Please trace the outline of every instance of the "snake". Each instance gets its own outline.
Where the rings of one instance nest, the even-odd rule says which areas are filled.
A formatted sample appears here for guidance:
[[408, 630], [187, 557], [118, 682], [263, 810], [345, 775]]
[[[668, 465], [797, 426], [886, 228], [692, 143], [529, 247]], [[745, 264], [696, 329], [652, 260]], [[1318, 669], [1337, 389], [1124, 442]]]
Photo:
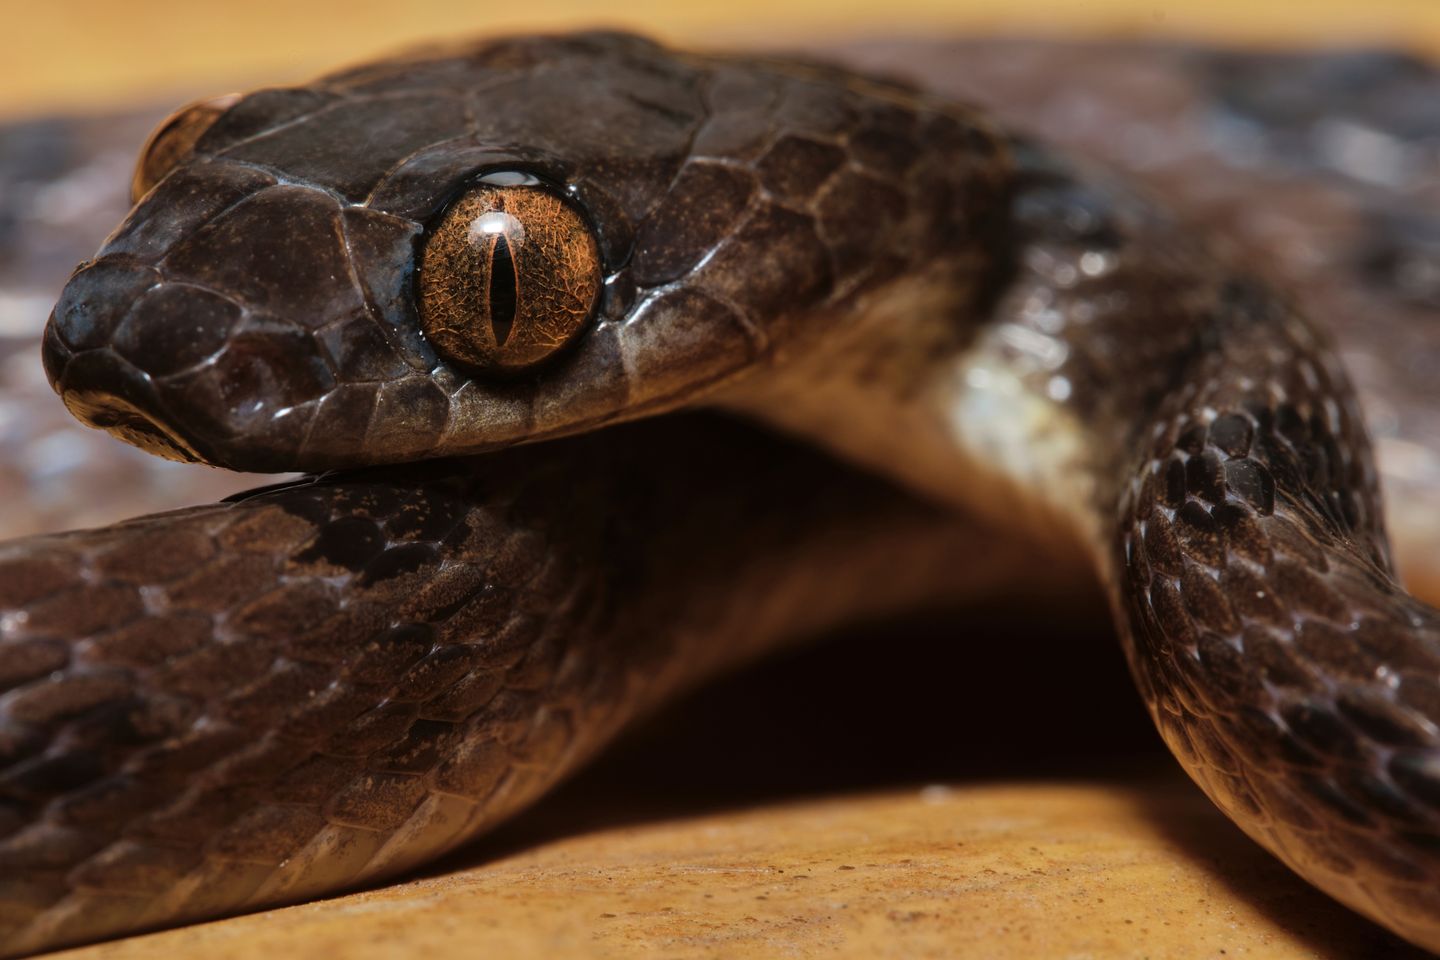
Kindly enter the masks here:
[[803, 59], [679, 52], [624, 33], [501, 38], [421, 50], [291, 86], [193, 104], [159, 127], [139, 160], [132, 213], [68, 282], [44, 333], [44, 369], [64, 404], [78, 419], [160, 456], [236, 469], [314, 474], [203, 507], [0, 545], [0, 943], [10, 956], [296, 900], [402, 873], [475, 836], [536, 799], [643, 713], [718, 672], [828, 627], [950, 597], [1088, 575], [1103, 583], [1131, 671], [1160, 735], [1197, 785], [1241, 829], [1316, 887], [1417, 945], [1440, 951], [1440, 617], [1395, 577], [1369, 438], [1331, 335], [1283, 290], [1140, 190], [980, 111], [905, 83]]

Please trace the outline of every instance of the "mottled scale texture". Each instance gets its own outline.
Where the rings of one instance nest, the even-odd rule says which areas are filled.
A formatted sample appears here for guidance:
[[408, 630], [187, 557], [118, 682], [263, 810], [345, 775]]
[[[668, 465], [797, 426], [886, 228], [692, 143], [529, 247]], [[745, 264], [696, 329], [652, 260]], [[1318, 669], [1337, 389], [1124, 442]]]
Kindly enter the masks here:
[[[1120, 556], [1134, 667], [1163, 737], [1205, 790], [1246, 829], [1307, 876], [1322, 877], [1325, 888], [1418, 943], [1440, 944], [1440, 895], [1433, 882], [1440, 839], [1440, 763], [1435, 749], [1440, 691], [1440, 620], [1435, 610], [1405, 595], [1389, 567], [1357, 412], [1336, 404], [1338, 371], [1302, 361], [1258, 386], [1218, 361], [1192, 397], [1166, 402], [1149, 452], [1131, 488], [1121, 497]], [[1314, 346], [1283, 312], [1253, 302], [1236, 308], [1244, 329], [1233, 349], [1258, 352], [1282, 343], [1303, 358]]]
[[9, 951], [23, 951], [246, 905], [274, 902], [402, 868], [515, 808], [561, 771], [523, 762], [547, 737], [578, 750], [604, 731], [627, 668], [620, 662], [577, 657], [566, 639], [593, 626], [592, 580], [556, 560], [543, 531], [531, 530], [503, 495], [481, 505], [466, 501], [463, 478], [404, 488], [358, 483], [298, 486], [237, 504], [143, 519], [105, 531], [16, 542], [0, 552], [0, 623], [4, 669], [0, 703], [0, 936]]
[[[1098, 176], [1081, 182], [1072, 167], [1038, 153], [1020, 162], [1018, 236], [1023, 255], [996, 317], [1004, 326], [1033, 333], [1034, 342], [1010, 334], [1011, 360], [1038, 392], [1053, 396], [1057, 376], [1067, 385], [1065, 404], [1088, 425], [1089, 447], [1079, 461], [1091, 475], [1102, 559], [1133, 672], [1164, 739], [1195, 780], [1242, 828], [1326, 891], [1421, 945], [1440, 947], [1440, 905], [1435, 886], [1440, 825], [1440, 614], [1405, 593], [1390, 564], [1370, 446], [1349, 382], [1327, 338], [1282, 295], [1210, 253], [1179, 225]], [[1065, 345], [1053, 364], [1037, 363], [1043, 341]]]
[[[647, 414], [709, 404], [763, 419], [927, 494], [937, 503], [979, 512], [1046, 551], [1028, 577], [1052, 576], [1084, 557], [1105, 579], [1134, 671], [1162, 733], [1195, 779], [1238, 824], [1319, 887], [1416, 942], [1440, 950], [1440, 904], [1433, 903], [1440, 818], [1436, 613], [1405, 594], [1392, 575], [1369, 445], [1347, 376], [1321, 328], [1247, 262], [1139, 192], [967, 109], [908, 87], [810, 64], [676, 54], [630, 36], [509, 39], [378, 63], [294, 89], [255, 92], [224, 113], [68, 285], [45, 336], [45, 367], [66, 405], [84, 420], [160, 453], [249, 469], [354, 467], [552, 439]], [[503, 528], [493, 596], [481, 589], [472, 633], [451, 586], [445, 523], [379, 524], [362, 496], [345, 499], [287, 541], [290, 510], [255, 523], [270, 551], [216, 550], [217, 575], [151, 588], [88, 572], [86, 613], [56, 593], [99, 560], [27, 545], [18, 559], [37, 595], [14, 623], [25, 687], [8, 696], [22, 771], [10, 789], [20, 809], [6, 854], [52, 880], [59, 905], [25, 909], [20, 893], [0, 899], [35, 945], [295, 896], [368, 875], [360, 850], [324, 832], [405, 830], [471, 742], [444, 725], [477, 722], [475, 737], [520, 753], [474, 760], [454, 794], [484, 812], [506, 803], [477, 799], [491, 761], [544, 782], [650, 697], [615, 678], [645, 673], [656, 697], [724, 660], [845, 615], [950, 589], [978, 564], [906, 562], [933, 540], [901, 524], [867, 526], [874, 554], [842, 532], [886, 512], [825, 506], [821, 485], [767, 457], [697, 457], [705, 436], [685, 428], [628, 459], [614, 434], [489, 460], [477, 508]], [[117, 645], [159, 658], [201, 658], [165, 697], [148, 698], [133, 727], [221, 738], [223, 723], [313, 743], [314, 765], [292, 769], [253, 743], [203, 777], [187, 770], [210, 740], [157, 762], [160, 772], [215, 800], [141, 817], [140, 836], [199, 837], [216, 860], [251, 865], [212, 883], [154, 879], [170, 915], [116, 905], [107, 926], [59, 934], [98, 854], [47, 798], [41, 817], [26, 790], [109, 781], [91, 726], [34, 736], [40, 726], [126, 702], [131, 678], [105, 670], [53, 681], [54, 626], [71, 637], [184, 613], [187, 595], [227, 611], [222, 618]], [[605, 288], [591, 328], [557, 361], [521, 379], [471, 377], [424, 340], [415, 318], [416, 247], [435, 215], [479, 174], [520, 169], [564, 191], [591, 221], [604, 265]], [[773, 522], [824, 546], [804, 555], [757, 534]], [[279, 771], [249, 805], [227, 806], [226, 786]], [[270, 879], [265, 863], [309, 863], [315, 879]], [[412, 857], [399, 840], [375, 853], [375, 874]], [[194, 869], [136, 855], [135, 877]], [[379, 698], [327, 692], [341, 673]], [[194, 724], [186, 699], [216, 705], [217, 720]], [[407, 582], [384, 616], [364, 601]], [[359, 665], [333, 659], [343, 637], [361, 644]], [[547, 489], [546, 457], [577, 457]], [[934, 507], [920, 527], [954, 549]], [[619, 451], [596, 467], [568, 449]], [[377, 630], [397, 646], [367, 655]], [[423, 475], [398, 467], [387, 484]], [[700, 467], [692, 483], [665, 474]]]
[[[979, 237], [1004, 206], [1002, 141], [980, 119], [906, 88], [816, 66], [666, 54], [640, 38], [605, 34], [501, 40], [441, 55], [334, 74], [304, 89], [260, 91], [242, 99], [201, 136], [192, 157], [155, 187], [90, 262], [71, 279], [46, 331], [44, 358], [51, 380], [77, 417], [172, 457], [259, 470], [312, 470], [478, 452], [689, 403], [698, 386], [743, 376], [780, 345], [780, 332], [800, 322], [830, 324], [865, 292], [878, 296], [907, 279], [909, 267], [949, 268], [946, 290], [959, 290], [985, 259]], [[414, 294], [417, 240], [450, 200], [478, 175], [519, 169], [565, 187], [596, 228], [606, 281], [593, 328], [563, 358], [524, 378], [475, 378], [435, 349], [420, 330]]]
[[0, 944], [8, 955], [317, 895], [408, 869], [484, 830], [543, 793], [638, 713], [678, 690], [785, 639], [966, 590], [985, 591], [1020, 569], [1020, 552], [1000, 544], [979, 563], [972, 547], [982, 531], [807, 450], [725, 422], [675, 418], [490, 458], [286, 485], [229, 503], [148, 517], [100, 530], [13, 541], [0, 549]]

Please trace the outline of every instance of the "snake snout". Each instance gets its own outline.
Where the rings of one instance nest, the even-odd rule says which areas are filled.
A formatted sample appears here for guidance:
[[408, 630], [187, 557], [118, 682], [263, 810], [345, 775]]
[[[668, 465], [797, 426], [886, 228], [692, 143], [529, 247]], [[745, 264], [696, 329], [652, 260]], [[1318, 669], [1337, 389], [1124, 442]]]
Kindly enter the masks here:
[[157, 415], [158, 397], [149, 376], [130, 353], [141, 327], [125, 325], [130, 313], [154, 313], [138, 309], [159, 284], [158, 275], [149, 268], [93, 260], [77, 269], [50, 316], [42, 346], [42, 357], [49, 380], [70, 411], [85, 424], [105, 430], [130, 443], [166, 458], [191, 461], [204, 458], [189, 444], [164, 427]]
[[[147, 196], [95, 260], [82, 265], [70, 279], [50, 318], [43, 351], [51, 383], [77, 418], [159, 455], [252, 471], [289, 471], [302, 461], [318, 470], [341, 464], [328, 450], [357, 448], [369, 428], [368, 411], [378, 405], [379, 382], [413, 370], [396, 356], [381, 328], [354, 275], [359, 268], [385, 309], [403, 310], [408, 292], [412, 231], [357, 211], [347, 218], [333, 198], [315, 188], [247, 181], [229, 195], [230, 205], [215, 209], [230, 182], [249, 173], [220, 164], [203, 164], [174, 173]], [[205, 199], [205, 210], [185, 201], [192, 193]]]
[[241, 454], [254, 470], [266, 467], [249, 449], [255, 436], [275, 437], [296, 392], [323, 389], [324, 367], [317, 372], [287, 330], [270, 329], [224, 295], [199, 284], [163, 278], [157, 269], [120, 257], [103, 257], [84, 265], [72, 276], [50, 318], [43, 345], [43, 359], [52, 385], [75, 417], [147, 451], [171, 459], [229, 465]]

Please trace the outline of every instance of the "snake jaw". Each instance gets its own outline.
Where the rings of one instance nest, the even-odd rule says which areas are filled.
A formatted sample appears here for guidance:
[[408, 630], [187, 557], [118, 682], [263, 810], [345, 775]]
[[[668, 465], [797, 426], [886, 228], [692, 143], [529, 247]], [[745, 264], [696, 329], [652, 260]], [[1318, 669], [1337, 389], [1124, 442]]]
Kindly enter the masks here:
[[151, 454], [171, 461], [197, 463], [206, 462], [204, 458], [182, 438], [165, 428], [163, 424], [137, 407], [118, 397], [80, 390], [62, 391], [62, 400], [72, 415], [88, 426], [104, 430], [119, 439]]

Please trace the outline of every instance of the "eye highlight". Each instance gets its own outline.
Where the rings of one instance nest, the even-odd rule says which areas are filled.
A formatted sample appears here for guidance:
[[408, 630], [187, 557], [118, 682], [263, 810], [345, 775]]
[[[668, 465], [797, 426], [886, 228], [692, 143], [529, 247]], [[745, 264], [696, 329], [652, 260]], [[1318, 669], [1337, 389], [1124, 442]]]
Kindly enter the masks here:
[[555, 192], [523, 174], [495, 174], [475, 184], [450, 205], [425, 239], [419, 269], [419, 316], [425, 335], [453, 362], [484, 372], [519, 372], [540, 363], [569, 343], [586, 326], [601, 289], [600, 255], [593, 234], [577, 210]]

